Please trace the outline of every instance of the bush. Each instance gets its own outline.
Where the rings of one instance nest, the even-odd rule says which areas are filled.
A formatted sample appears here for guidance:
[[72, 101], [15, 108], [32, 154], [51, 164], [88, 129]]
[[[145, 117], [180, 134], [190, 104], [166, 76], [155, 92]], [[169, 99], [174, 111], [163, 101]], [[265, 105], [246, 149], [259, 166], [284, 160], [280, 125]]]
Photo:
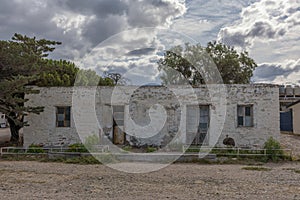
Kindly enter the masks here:
[[79, 152], [84, 153], [88, 152], [87, 148], [85, 147], [86, 146], [80, 143], [74, 143], [76, 144], [72, 144], [68, 146], [68, 148], [67, 152]]
[[264, 149], [266, 149], [267, 156], [268, 160], [275, 161], [275, 162], [279, 160], [280, 159], [284, 158], [284, 154], [282, 149], [280, 143], [277, 141], [272, 137], [271, 137], [265, 142], [264, 147]]
[[28, 149], [27, 152], [28, 153], [45, 153], [44, 149], [40, 146], [39, 145], [31, 144]]
[[148, 153], [155, 152], [157, 149], [154, 147], [147, 147], [146, 152]]
[[132, 147], [130, 146], [125, 146], [121, 149], [124, 150], [126, 152], [128, 152], [132, 150]]
[[94, 135], [91, 135], [85, 138], [84, 146], [90, 151], [94, 151], [94, 149], [95, 151], [94, 146], [99, 144], [99, 136], [95, 135], [97, 134], [92, 134]]
[[62, 162], [72, 164], [100, 164], [99, 160], [98, 160], [92, 156], [84, 156], [82, 157], [68, 158], [62, 161]]

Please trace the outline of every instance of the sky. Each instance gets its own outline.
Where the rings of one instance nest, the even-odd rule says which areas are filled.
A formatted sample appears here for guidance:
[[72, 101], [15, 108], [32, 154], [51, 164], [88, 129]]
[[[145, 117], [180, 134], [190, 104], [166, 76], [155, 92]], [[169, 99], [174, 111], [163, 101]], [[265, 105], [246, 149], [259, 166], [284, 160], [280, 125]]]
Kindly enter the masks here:
[[258, 82], [282, 84], [300, 84], [300, 0], [150, 0], [23, 0], [0, 0], [0, 40], [9, 40], [16, 33], [59, 41], [63, 42], [50, 56], [55, 59], [64, 59], [72, 61], [82, 68], [87, 68], [95, 70], [100, 74], [105, 71], [121, 73], [135, 84], [155, 83], [159, 81], [160, 72], [157, 68], [157, 62], [162, 56], [164, 51], [175, 45], [182, 45], [186, 42], [194, 44], [199, 43], [204, 46], [210, 41], [218, 41], [234, 47], [239, 50], [248, 51], [250, 56], [259, 64], [252, 78], [252, 82]]

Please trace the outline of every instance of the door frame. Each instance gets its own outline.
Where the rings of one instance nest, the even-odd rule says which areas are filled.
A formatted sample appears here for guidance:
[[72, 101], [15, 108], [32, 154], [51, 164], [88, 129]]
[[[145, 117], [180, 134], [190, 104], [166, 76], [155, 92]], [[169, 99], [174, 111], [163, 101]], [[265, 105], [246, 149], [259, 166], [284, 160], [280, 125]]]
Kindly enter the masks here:
[[[187, 124], [188, 126], [188, 121], [187, 123], [188, 117], [188, 109], [187, 109], [189, 106], [194, 107], [192, 106], [197, 106], [199, 110], [198, 117], [199, 117], [197, 127], [197, 132], [195, 133], [191, 133], [195, 136], [193, 140], [190, 145], [192, 145], [199, 146], [197, 145], [205, 146], [209, 145], [209, 139], [210, 125], [211, 109], [211, 105], [209, 104], [188, 104], [190, 105], [186, 105], [186, 142], [188, 137], [187, 135], [189, 134]], [[205, 136], [202, 142], [200, 141], [200, 137], [201, 133], [199, 129], [200, 129], [200, 119], [201, 107], [204, 107], [202, 106], [207, 106], [208, 108], [208, 117], [207, 126], [207, 130], [205, 134]], [[197, 143], [195, 144], [194, 142], [195, 140], [199, 140], [195, 142]], [[203, 132], [202, 134], [204, 134]]]
[[[112, 132], [112, 140], [113, 144], [120, 145], [124, 145], [126, 142], [126, 134], [124, 130], [125, 130], [125, 105], [112, 105], [112, 120], [113, 124], [112, 129], [113, 127]], [[114, 107], [118, 107], [116, 106], [121, 107], [123, 107], [123, 117], [122, 122], [123, 120], [123, 124], [122, 128], [123, 126], [122, 130], [117, 123], [114, 117], [114, 114], [117, 113], [122, 113], [122, 112], [116, 112], [114, 111]], [[116, 138], [115, 134], [122, 134], [123, 136], [123, 141], [122, 143], [118, 143], [116, 142]], [[115, 133], [116, 128], [121, 132], [123, 133]]]

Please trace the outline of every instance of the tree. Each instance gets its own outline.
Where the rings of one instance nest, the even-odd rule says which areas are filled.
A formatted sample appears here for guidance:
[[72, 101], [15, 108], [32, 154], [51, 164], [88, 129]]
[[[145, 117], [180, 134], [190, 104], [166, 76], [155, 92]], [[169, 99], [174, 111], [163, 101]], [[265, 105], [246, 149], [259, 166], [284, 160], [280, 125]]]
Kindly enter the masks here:
[[[165, 52], [164, 57], [158, 61], [159, 70], [166, 72], [161, 77], [164, 84], [179, 84], [186, 80], [193, 85], [204, 84], [208, 77], [213, 75], [209, 68], [213, 60], [225, 84], [245, 84], [250, 83], [250, 80], [257, 65], [253, 59], [249, 57], [246, 51], [239, 53], [232, 47], [216, 42], [208, 42], [207, 47], [203, 47], [199, 44], [194, 45], [186, 44], [184, 48], [180, 46], [176, 46]], [[200, 66], [201, 72], [197, 71], [194, 65], [196, 63]]]
[[26, 94], [40, 92], [32, 87], [25, 87], [31, 85], [51, 87], [54, 86], [73, 86], [76, 79], [76, 85], [84, 86], [91, 85], [113, 85], [113, 80], [108, 78], [103, 78], [99, 76], [93, 70], [82, 70], [75, 66], [75, 64], [71, 62], [63, 60], [55, 60], [47, 59], [48, 53], [54, 51], [56, 45], [62, 44], [59, 42], [42, 39], [38, 40], [34, 37], [32, 38], [19, 34], [15, 34], [11, 41], [0, 41], [0, 112], [5, 114], [7, 117], [11, 132], [11, 142], [16, 143], [19, 139], [19, 131], [23, 126], [28, 125], [24, 120], [24, 117], [29, 113], [34, 113], [38, 114], [43, 111], [43, 107], [32, 107], [24, 106], [24, 103], [28, 100], [24, 98]]
[[111, 86], [115, 85], [113, 79], [106, 77], [103, 78], [103, 77], [97, 75], [95, 71], [89, 69], [87, 70], [79, 70], [77, 74], [76, 83], [75, 81], [75, 86]]
[[12, 41], [0, 41], [0, 112], [4, 113], [7, 117], [11, 132], [11, 141], [16, 143], [19, 139], [19, 130], [28, 123], [23, 121], [23, 117], [30, 112], [39, 114], [44, 109], [41, 107], [27, 107], [23, 104], [28, 100], [23, 98], [26, 93], [35, 93], [39, 92], [32, 88], [24, 86], [29, 85], [39, 79], [41, 72], [49, 71], [52, 69], [47, 64], [46, 58], [49, 52], [51, 52], [55, 49], [54, 46], [61, 44], [60, 42], [52, 41], [44, 39], [38, 40], [34, 37], [32, 38], [19, 34], [15, 34], [12, 39]]
[[129, 83], [129, 79], [125, 78], [126, 77], [121, 77], [123, 76], [119, 73], [113, 72], [104, 72], [104, 77], [109, 79], [113, 80], [113, 84], [116, 85], [126, 85], [127, 83], [128, 81]]
[[55, 60], [47, 60], [47, 66], [51, 66], [52, 71], [43, 72], [38, 80], [34, 84], [41, 87], [57, 87], [62, 86], [67, 87], [74, 86], [113, 86], [115, 81], [109, 78], [104, 78], [96, 74], [96, 72], [90, 69], [84, 70], [86, 69], [80, 69], [76, 67], [74, 63], [68, 61], [62, 60], [57, 61]]

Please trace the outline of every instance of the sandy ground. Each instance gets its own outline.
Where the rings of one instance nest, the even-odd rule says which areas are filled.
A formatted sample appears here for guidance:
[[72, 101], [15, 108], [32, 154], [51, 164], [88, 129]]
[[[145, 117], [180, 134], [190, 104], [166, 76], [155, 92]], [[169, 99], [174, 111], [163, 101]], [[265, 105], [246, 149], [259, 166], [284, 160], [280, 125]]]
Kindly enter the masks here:
[[270, 168], [270, 171], [255, 171], [242, 169], [244, 165], [211, 165], [189, 164], [173, 164], [159, 171], [143, 174], [129, 174], [122, 172], [116, 171], [103, 165], [81, 165], [58, 163], [45, 163], [29, 161], [0, 161], [0, 195], [1, 199], [126, 199], [219, 199], [300, 199], [300, 173], [295, 172], [295, 170], [300, 170], [300, 163], [268, 164], [264, 166]]
[[286, 134], [281, 134], [280, 137], [280, 142], [283, 148], [291, 149], [294, 157], [298, 159], [300, 159], [300, 135]]

